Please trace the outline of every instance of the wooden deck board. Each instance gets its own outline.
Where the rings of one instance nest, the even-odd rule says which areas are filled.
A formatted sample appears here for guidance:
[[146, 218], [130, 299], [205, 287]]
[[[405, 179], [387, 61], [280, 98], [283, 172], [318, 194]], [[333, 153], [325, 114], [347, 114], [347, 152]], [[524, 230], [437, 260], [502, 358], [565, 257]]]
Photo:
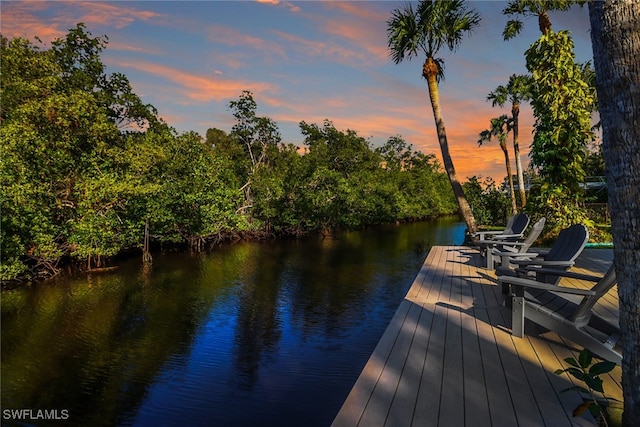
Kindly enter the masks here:
[[[501, 305], [501, 294], [493, 272], [480, 267], [483, 263], [477, 251], [464, 247], [433, 247], [409, 290], [334, 421], [333, 426], [553, 426], [593, 426], [595, 421], [587, 416], [572, 418], [572, 410], [582, 401], [577, 392], [560, 392], [575, 384], [567, 375], [554, 375], [555, 370], [565, 366], [564, 357], [577, 357], [579, 348], [556, 334], [527, 321], [525, 338], [514, 338], [510, 332], [510, 312]], [[612, 250], [586, 249], [572, 270], [595, 275], [603, 273], [612, 259]], [[608, 321], [617, 322], [617, 290], [613, 289], [595, 310]], [[610, 396], [621, 398], [619, 366], [605, 379], [605, 390]], [[567, 285], [587, 287], [590, 283], [571, 279], [565, 279]]]

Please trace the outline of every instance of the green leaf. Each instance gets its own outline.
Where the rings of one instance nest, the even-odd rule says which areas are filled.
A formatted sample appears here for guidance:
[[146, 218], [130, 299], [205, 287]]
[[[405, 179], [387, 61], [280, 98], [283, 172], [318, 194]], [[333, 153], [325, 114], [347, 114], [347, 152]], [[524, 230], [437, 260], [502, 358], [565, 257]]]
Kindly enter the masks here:
[[570, 357], [569, 358], [565, 358], [564, 361], [571, 365], [576, 367], [580, 367], [580, 366], [576, 360], [574, 358]]
[[616, 367], [616, 363], [608, 361], [604, 361], [594, 364], [589, 370], [589, 374], [593, 376], [595, 376], [610, 372], [611, 371]]
[[598, 377], [593, 377], [585, 376], [584, 380], [583, 380], [587, 385], [587, 386], [596, 391], [603, 393], [603, 385], [602, 387], [603, 381]]
[[589, 350], [585, 348], [580, 352], [579, 359], [580, 366], [583, 368], [586, 368], [591, 364], [593, 356], [590, 350]]
[[567, 368], [567, 372], [569, 373], [576, 378], [584, 382], [587, 377], [583, 370], [576, 368], [569, 367], [571, 368]]

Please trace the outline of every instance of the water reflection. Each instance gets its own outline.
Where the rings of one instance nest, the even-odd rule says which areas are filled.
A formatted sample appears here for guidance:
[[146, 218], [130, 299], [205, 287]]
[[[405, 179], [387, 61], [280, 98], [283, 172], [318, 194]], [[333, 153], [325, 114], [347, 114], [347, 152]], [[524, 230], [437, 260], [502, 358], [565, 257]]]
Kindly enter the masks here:
[[319, 239], [238, 244], [220, 249], [205, 257], [171, 253], [154, 255], [154, 265], [144, 273], [138, 260], [122, 264], [116, 272], [35, 285], [2, 293], [2, 408], [68, 409], [70, 425], [214, 425], [237, 426], [329, 425], [411, 283], [431, 244], [461, 244], [465, 227], [453, 220], [377, 228]]

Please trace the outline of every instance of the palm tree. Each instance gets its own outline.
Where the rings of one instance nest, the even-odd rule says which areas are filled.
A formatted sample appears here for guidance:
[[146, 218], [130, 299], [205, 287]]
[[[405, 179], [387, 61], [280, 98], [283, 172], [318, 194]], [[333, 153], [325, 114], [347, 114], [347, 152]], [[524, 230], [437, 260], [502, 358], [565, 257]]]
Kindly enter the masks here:
[[481, 132], [479, 136], [478, 144], [481, 145], [485, 142], [489, 142], [494, 136], [498, 139], [500, 147], [504, 154], [510, 192], [512, 207], [512, 212], [516, 212], [517, 208], [512, 173], [506, 140], [507, 141], [508, 132], [512, 130], [512, 120], [505, 115], [501, 115], [500, 117], [491, 119], [491, 124], [490, 128]]
[[465, 2], [460, 0], [444, 1], [436, 1], [422, 0], [415, 9], [409, 4], [393, 11], [391, 19], [387, 21], [388, 44], [392, 60], [397, 64], [405, 59], [410, 60], [421, 52], [427, 56], [423, 65], [422, 75], [427, 81], [443, 162], [462, 215], [470, 234], [478, 230], [475, 219], [457, 176], [449, 150], [445, 127], [440, 108], [438, 83], [444, 76], [444, 60], [436, 56], [445, 45], [450, 51], [456, 51], [465, 33], [469, 33], [479, 25], [480, 19], [478, 12], [467, 9]]
[[624, 408], [622, 424], [626, 426], [640, 426], [640, 352], [638, 348], [640, 341], [640, 255], [640, 215], [638, 190], [640, 186], [640, 87], [640, 58], [637, 54], [640, 43], [640, 2], [636, 0], [610, 2], [590, 2], [589, 9], [600, 117], [602, 125], [603, 153], [605, 161], [614, 246], [614, 260], [618, 283], [620, 322], [622, 342], [622, 377]]
[[501, 85], [492, 92], [488, 94], [487, 100], [491, 100], [494, 107], [497, 105], [503, 107], [508, 100], [511, 103], [512, 123], [514, 155], [516, 163], [516, 167], [520, 199], [522, 208], [526, 205], [526, 194], [524, 184], [523, 169], [520, 155], [519, 142], [519, 122], [520, 102], [531, 99], [531, 80], [529, 76], [512, 74], [506, 87]]
[[[510, 0], [507, 4], [502, 13], [505, 15], [514, 15], [517, 17], [536, 16], [538, 19], [539, 29], [543, 35], [553, 28], [547, 12], [555, 10], [562, 11], [568, 10], [575, 4], [583, 6], [588, 0]], [[504, 41], [513, 38], [521, 32], [524, 23], [519, 18], [515, 18], [508, 21], [503, 32]]]

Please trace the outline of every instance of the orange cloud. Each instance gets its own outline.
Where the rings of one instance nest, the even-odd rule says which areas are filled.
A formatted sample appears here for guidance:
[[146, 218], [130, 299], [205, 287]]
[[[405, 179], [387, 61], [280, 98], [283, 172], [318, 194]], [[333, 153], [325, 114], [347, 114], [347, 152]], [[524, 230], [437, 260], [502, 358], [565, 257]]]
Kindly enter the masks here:
[[88, 24], [107, 24], [117, 29], [121, 29], [138, 20], [147, 21], [161, 17], [162, 15], [158, 13], [146, 10], [140, 10], [124, 6], [120, 3], [112, 4], [113, 3], [90, 2], [86, 1], [84, 2], [70, 2], [76, 10], [78, 8], [82, 11], [81, 18], [81, 22]]
[[150, 48], [147, 46], [136, 45], [128, 43], [109, 41], [107, 47], [108, 51], [114, 51], [114, 50], [130, 52], [152, 55], [162, 55], [162, 51], [157, 48]]
[[301, 8], [295, 4], [290, 2], [282, 2], [279, 0], [255, 0], [256, 2], [275, 6], [282, 6], [287, 8], [292, 12], [300, 12]]
[[295, 49], [305, 55], [314, 57], [323, 56], [330, 57], [342, 63], [352, 63], [357, 62], [361, 63], [368, 58], [363, 53], [334, 44], [326, 42], [309, 40], [292, 34], [276, 30], [275, 34], [281, 38], [293, 44]]
[[284, 49], [272, 41], [265, 40], [254, 36], [251, 36], [241, 32], [234, 28], [220, 25], [215, 25], [208, 28], [208, 38], [213, 42], [225, 44], [229, 46], [236, 46], [244, 48], [251, 48], [257, 50], [270, 57], [274, 55], [280, 58], [286, 58], [286, 54]]
[[46, 9], [48, 5], [41, 3], [11, 2], [4, 2], [2, 5], [2, 35], [9, 38], [18, 37], [32, 39], [37, 36], [45, 43], [64, 36], [67, 32], [50, 25], [44, 24], [36, 17], [34, 13], [42, 9]]
[[324, 29], [327, 33], [341, 37], [348, 40], [354, 45], [373, 55], [378, 61], [387, 61], [388, 57], [386, 33], [380, 29], [385, 27], [380, 23], [385, 23], [389, 16], [387, 11], [382, 12], [367, 8], [362, 7], [355, 2], [328, 2], [329, 6], [340, 10], [340, 12], [349, 15], [344, 17], [328, 19], [324, 19], [323, 25]]
[[74, 27], [79, 22], [85, 23], [89, 29], [103, 25], [108, 25], [120, 29], [125, 27], [138, 20], [148, 21], [163, 16], [155, 12], [127, 7], [120, 3], [114, 4], [83, 1], [70, 1], [66, 2], [58, 2], [55, 17], [49, 18], [46, 25], [36, 16], [37, 12], [51, 8], [46, 2], [4, 2], [2, 6], [2, 33], [7, 37], [21, 37], [32, 38], [37, 36], [46, 43], [65, 36], [70, 28]]
[[181, 95], [191, 101], [200, 102], [206, 102], [214, 100], [219, 101], [234, 98], [240, 95], [243, 90], [250, 90], [256, 93], [274, 92], [277, 88], [273, 84], [242, 80], [233, 80], [221, 78], [219, 74], [214, 72], [212, 76], [207, 76], [191, 74], [177, 69], [154, 63], [143, 61], [127, 62], [129, 61], [116, 61], [115, 65], [119, 67], [134, 69], [159, 77], [172, 82], [181, 89]]

